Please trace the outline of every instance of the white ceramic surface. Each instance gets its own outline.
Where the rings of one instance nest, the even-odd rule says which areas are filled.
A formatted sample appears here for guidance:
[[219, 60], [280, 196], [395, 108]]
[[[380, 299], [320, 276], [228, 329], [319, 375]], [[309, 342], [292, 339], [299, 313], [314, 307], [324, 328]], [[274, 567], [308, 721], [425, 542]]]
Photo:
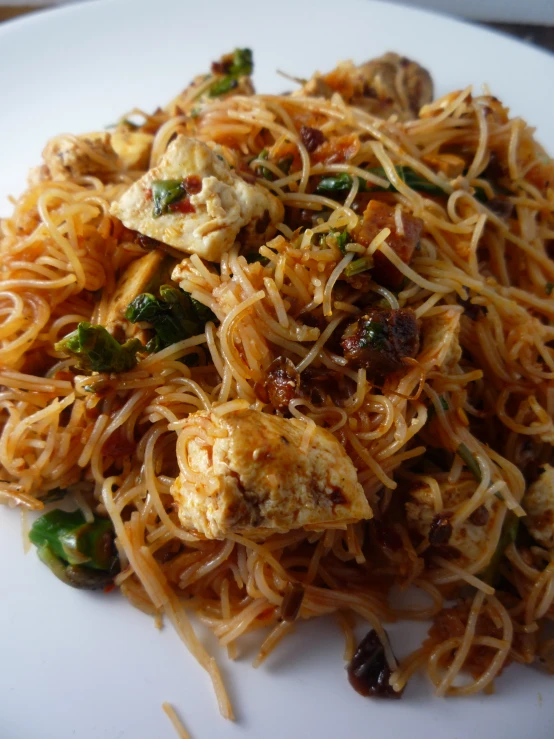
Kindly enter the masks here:
[[[369, 701], [358, 696], [346, 683], [339, 630], [333, 622], [302, 624], [259, 671], [251, 669], [252, 650], [232, 665], [221, 651], [218, 656], [239, 719], [233, 725], [220, 718], [208, 680], [169, 627], [158, 633], [151, 620], [118, 597], [76, 592], [57, 581], [37, 559], [34, 550], [24, 557], [18, 515], [16, 511], [0, 510], [0, 739], [170, 739], [174, 733], [160, 706], [165, 699], [177, 707], [194, 739], [335, 739], [353, 737], [429, 739], [551, 739], [554, 735], [554, 683], [534, 669], [510, 668], [498, 681], [495, 696], [449, 701], [434, 699], [425, 679], [411, 684], [400, 702]], [[103, 127], [134, 106], [150, 109], [164, 102], [221, 53], [236, 46], [250, 46], [255, 50], [257, 88], [278, 93], [291, 85], [274, 73], [279, 68], [302, 77], [317, 68], [329, 69], [342, 57], [361, 61], [393, 48], [420, 61], [432, 70], [438, 94], [467, 85], [488, 82], [493, 92], [538, 128], [540, 139], [553, 152], [554, 57], [506, 38], [444, 18], [391, 5], [355, 0], [284, 0], [267, 7], [258, 0], [212, 0], [193, 4], [171, 0], [103, 0], [40, 14], [0, 26], [0, 214], [10, 211], [6, 196], [23, 189], [27, 167], [37, 163], [46, 138], [62, 131], [79, 132]], [[416, 624], [395, 624], [389, 629], [399, 657], [415, 646], [426, 630]]]

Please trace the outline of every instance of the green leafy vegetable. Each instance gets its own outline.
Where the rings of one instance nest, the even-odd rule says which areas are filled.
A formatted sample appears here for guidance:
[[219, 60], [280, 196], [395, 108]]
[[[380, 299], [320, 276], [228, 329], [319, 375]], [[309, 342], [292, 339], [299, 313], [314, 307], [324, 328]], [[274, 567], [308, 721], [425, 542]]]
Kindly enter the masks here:
[[[430, 194], [441, 195], [445, 195], [444, 190], [435, 184], [430, 182], [409, 167], [398, 165], [395, 168], [399, 178], [414, 190]], [[353, 182], [352, 177], [345, 172], [335, 176], [328, 176], [321, 179], [316, 189], [316, 194], [335, 193], [346, 193], [351, 189]], [[392, 190], [396, 190], [391, 183], [385, 188], [375, 185], [362, 178], [358, 178], [359, 182], [359, 191], [364, 192], [370, 192]], [[381, 167], [367, 169], [368, 172], [384, 179], [388, 179], [385, 170]]]
[[93, 325], [87, 322], [80, 322], [77, 329], [55, 344], [56, 351], [62, 352], [76, 359], [78, 368], [87, 371], [122, 373], [133, 368], [137, 364], [136, 353], [144, 349], [139, 339], [132, 339], [121, 345], [103, 326]]
[[554, 288], [554, 283], [548, 282], [545, 285], [545, 291], [547, 295], [551, 295]]
[[348, 264], [344, 270], [345, 277], [351, 277], [368, 270], [373, 267], [373, 258], [370, 256], [366, 256], [358, 259], [354, 260]]
[[233, 53], [233, 60], [228, 72], [231, 76], [247, 76], [253, 73], [253, 56], [252, 51], [248, 48], [242, 48], [244, 49], [237, 48]]
[[[323, 177], [318, 184], [315, 191], [316, 194], [343, 194], [347, 192], [352, 188], [353, 180], [349, 174], [345, 173], [340, 173], [339, 175], [335, 175]], [[361, 192], [365, 189], [365, 182], [359, 178], [359, 188]]]
[[251, 253], [244, 255], [246, 260], [248, 264], [250, 264], [258, 262], [264, 266], [268, 264], [270, 260], [266, 257], [256, 252], [251, 252]]
[[460, 457], [478, 482], [481, 482], [482, 478], [481, 471], [479, 466], [475, 458], [466, 445], [463, 443], [458, 446], [456, 452]]
[[[426, 179], [410, 167], [398, 164], [395, 169], [400, 179], [414, 191], [422, 192], [432, 195], [445, 196], [445, 192], [441, 187]], [[340, 175], [324, 177], [319, 183], [315, 190], [316, 194], [346, 193], [351, 189], [353, 181], [351, 176], [346, 173], [341, 173]], [[368, 192], [396, 190], [392, 183], [384, 188], [373, 184], [362, 178], [358, 178], [360, 192]], [[474, 187], [474, 197], [481, 202], [486, 203], [488, 198], [484, 189], [480, 187]], [[384, 168], [380, 167], [369, 168], [367, 172], [387, 180], [388, 178]]]
[[376, 320], [368, 320], [363, 325], [363, 334], [358, 346], [363, 348], [368, 347], [379, 351], [385, 348], [387, 343], [387, 331], [386, 326], [382, 321]]
[[[413, 190], [435, 195], [445, 195], [445, 191], [440, 187], [426, 179], [411, 168], [403, 165], [398, 165], [395, 168], [397, 174], [402, 181]], [[380, 167], [368, 169], [368, 172], [380, 177], [384, 179], [388, 179], [384, 168]], [[387, 188], [381, 188], [368, 182], [366, 183], [368, 191], [396, 189], [391, 182]]]
[[215, 82], [210, 86], [208, 93], [210, 97], [217, 97], [226, 94], [238, 86], [238, 80], [235, 78], [230, 76], [226, 76], [221, 79]]
[[154, 338], [148, 342], [147, 351], [156, 352], [173, 344], [202, 332], [207, 321], [216, 319], [214, 315], [210, 309], [191, 298], [189, 294], [179, 288], [172, 287], [168, 285], [162, 285], [159, 290], [160, 298], [150, 293], [143, 293], [137, 296], [128, 306], [125, 312], [125, 317], [132, 323], [145, 321], [151, 324], [155, 334]]
[[498, 569], [505, 551], [508, 546], [516, 541], [519, 528], [519, 523], [520, 519], [511, 511], [507, 511], [498, 544], [487, 567], [480, 576], [483, 581], [492, 586], [498, 580]]
[[473, 195], [475, 199], [482, 203], [487, 203], [489, 199], [484, 189], [485, 188], [479, 187], [481, 186], [477, 186], [473, 188], [474, 191]]
[[211, 321], [217, 324], [218, 320], [216, 316], [211, 309], [194, 298], [190, 297], [191, 302], [195, 313], [200, 325], [201, 330], [203, 330], [207, 322]]
[[114, 544], [115, 533], [110, 519], [96, 518], [88, 524], [80, 511], [68, 512], [60, 510], [55, 510], [41, 516], [34, 523], [29, 534], [30, 541], [37, 546], [39, 557], [53, 572], [60, 579], [71, 586], [92, 589], [104, 586], [112, 580], [118, 566], [118, 559]]
[[153, 217], [157, 218], [164, 214], [168, 213], [172, 204], [178, 202], [184, 198], [187, 194], [182, 180], [171, 179], [169, 180], [157, 180], [153, 181], [151, 186], [152, 198], [154, 206], [153, 211]]
[[238, 85], [238, 78], [242, 76], [247, 76], [251, 74], [253, 70], [253, 58], [252, 51], [247, 48], [242, 49], [236, 49], [233, 53], [233, 57], [231, 62], [227, 67], [227, 74], [219, 80], [215, 81], [209, 88], [208, 93], [209, 97], [216, 97], [228, 93]]
[[291, 155], [290, 157], [286, 157], [278, 161], [277, 165], [282, 172], [286, 175], [288, 175], [292, 164], [294, 159]]

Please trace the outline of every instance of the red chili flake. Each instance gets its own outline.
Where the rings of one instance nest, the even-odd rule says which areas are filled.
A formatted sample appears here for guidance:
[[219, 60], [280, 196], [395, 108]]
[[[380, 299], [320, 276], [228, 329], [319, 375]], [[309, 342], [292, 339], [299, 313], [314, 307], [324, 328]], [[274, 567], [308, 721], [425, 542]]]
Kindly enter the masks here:
[[485, 505], [481, 505], [468, 517], [471, 523], [476, 526], [485, 526], [489, 519], [489, 512]]
[[168, 208], [170, 212], [189, 213], [195, 213], [196, 211], [194, 206], [187, 197], [181, 200], [176, 202], [169, 205]]
[[325, 136], [319, 129], [307, 126], [302, 126], [300, 130], [300, 136], [305, 147], [311, 153], [326, 140]]
[[202, 183], [201, 178], [197, 175], [189, 175], [183, 179], [183, 185], [187, 193], [190, 195], [198, 194], [202, 188]]
[[107, 594], [113, 591], [116, 587], [114, 583], [113, 582], [105, 586], [103, 591], [106, 595]]
[[153, 189], [149, 188], [145, 191], [145, 199], [148, 201], [152, 200], [152, 190]]
[[450, 514], [439, 514], [433, 519], [428, 536], [429, 543], [433, 546], [441, 546], [447, 544], [452, 534], [453, 530], [452, 526], [449, 520]]

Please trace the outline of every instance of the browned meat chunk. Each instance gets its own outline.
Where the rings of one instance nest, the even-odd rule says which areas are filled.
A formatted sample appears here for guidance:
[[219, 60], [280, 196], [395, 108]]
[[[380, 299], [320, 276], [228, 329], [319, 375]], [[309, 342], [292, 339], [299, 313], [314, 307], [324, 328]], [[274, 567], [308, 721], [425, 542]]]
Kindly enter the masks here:
[[304, 399], [316, 406], [330, 404], [343, 405], [344, 401], [352, 395], [355, 390], [355, 384], [347, 377], [323, 367], [308, 366], [302, 373], [298, 373], [292, 361], [284, 357], [277, 357], [270, 366], [264, 385], [265, 397], [260, 398], [265, 402], [269, 402], [278, 411], [285, 413], [291, 400], [298, 398]]
[[424, 156], [422, 160], [433, 169], [446, 175], [449, 179], [453, 179], [462, 174], [467, 165], [464, 159], [456, 154], [448, 153], [443, 153]]
[[354, 368], [367, 368], [369, 377], [382, 377], [403, 368], [405, 357], [416, 357], [419, 347], [419, 331], [415, 314], [411, 309], [385, 310], [374, 309], [346, 329], [342, 341], [344, 356]]
[[266, 379], [265, 384], [268, 393], [269, 401], [275, 409], [283, 412], [288, 409], [289, 402], [299, 396], [300, 380], [300, 376], [291, 360], [284, 357], [278, 357], [272, 363], [269, 368]]
[[[364, 213], [362, 222], [356, 235], [357, 240], [361, 245], [369, 246], [375, 237], [385, 228], [389, 228], [391, 232], [387, 239], [387, 243], [404, 263], [409, 264], [420, 239], [423, 223], [421, 219], [403, 211], [401, 212], [402, 232], [397, 229], [395, 213], [395, 207], [377, 200], [371, 200]], [[385, 255], [378, 250], [374, 255], [374, 265], [372, 269], [372, 277], [378, 284], [395, 289], [400, 289], [404, 276], [389, 260]]]
[[421, 107], [433, 99], [433, 83], [428, 71], [415, 62], [394, 53], [390, 52], [356, 67], [350, 62], [344, 62], [327, 74], [322, 75], [318, 73], [305, 84], [298, 94], [319, 97], [329, 98], [337, 91], [346, 102], [379, 117], [386, 118], [395, 113], [401, 121], [416, 118]]

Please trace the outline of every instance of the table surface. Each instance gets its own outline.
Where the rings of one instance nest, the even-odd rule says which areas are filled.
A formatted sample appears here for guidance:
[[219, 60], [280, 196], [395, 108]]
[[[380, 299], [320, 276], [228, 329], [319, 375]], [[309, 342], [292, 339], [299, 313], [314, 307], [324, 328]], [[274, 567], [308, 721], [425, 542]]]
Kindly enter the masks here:
[[[514, 36], [548, 50], [554, 53], [554, 26], [544, 26], [525, 24], [503, 23], [492, 23], [481, 24]], [[0, 7], [0, 21], [8, 20], [27, 13], [40, 9], [44, 9], [44, 6], [39, 7], [31, 5], [10, 6], [9, 4], [2, 4]]]

